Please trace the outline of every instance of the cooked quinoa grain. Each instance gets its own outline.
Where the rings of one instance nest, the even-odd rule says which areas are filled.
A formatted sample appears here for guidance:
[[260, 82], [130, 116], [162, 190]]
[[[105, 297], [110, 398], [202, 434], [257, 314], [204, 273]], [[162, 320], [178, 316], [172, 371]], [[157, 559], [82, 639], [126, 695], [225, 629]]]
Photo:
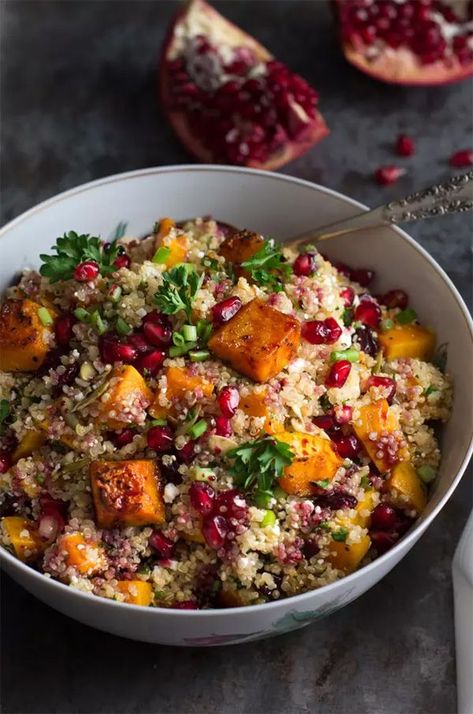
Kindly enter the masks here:
[[[205, 218], [179, 225], [163, 218], [148, 238], [105, 245], [97, 238], [67, 233], [44, 260], [40, 272], [25, 271], [17, 285], [8, 289], [0, 309], [0, 539], [5, 548], [47, 576], [94, 595], [144, 606], [190, 608], [228, 607], [269, 602], [326, 585], [363, 566], [396, 543], [423, 510], [441, 458], [433, 424], [448, 420], [452, 401], [452, 382], [434, 363], [435, 335], [410, 312], [397, 319], [400, 309], [371, 296], [346, 266], [335, 267], [313, 248], [306, 259], [251, 232], [234, 230]], [[90, 281], [82, 263], [95, 262]]]

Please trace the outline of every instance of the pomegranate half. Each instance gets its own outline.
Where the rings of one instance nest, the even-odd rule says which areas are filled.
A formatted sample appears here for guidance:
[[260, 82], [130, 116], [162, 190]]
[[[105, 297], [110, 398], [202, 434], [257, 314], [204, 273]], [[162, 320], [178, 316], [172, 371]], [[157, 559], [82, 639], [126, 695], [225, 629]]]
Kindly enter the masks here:
[[177, 15], [172, 24], [162, 52], [159, 77], [161, 102], [166, 115], [179, 139], [196, 158], [203, 162], [235, 164], [258, 168], [275, 169], [300, 156], [328, 133], [327, 126], [316, 108], [318, 96], [314, 89], [300, 76], [291, 72], [284, 64], [276, 61], [268, 51], [253, 38], [227, 20], [203, 0], [192, 0]]
[[452, 83], [463, 79], [473, 74], [473, 3], [469, 0], [335, 0], [335, 6], [340, 24], [342, 45], [346, 59], [360, 70], [382, 81], [407, 85], [434, 85]]

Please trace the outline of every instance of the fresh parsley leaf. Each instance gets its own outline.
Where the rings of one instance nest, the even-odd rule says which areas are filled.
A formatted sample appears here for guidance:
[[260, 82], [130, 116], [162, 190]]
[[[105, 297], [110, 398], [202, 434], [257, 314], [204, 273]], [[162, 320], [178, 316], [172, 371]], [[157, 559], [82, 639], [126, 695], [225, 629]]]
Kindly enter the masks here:
[[164, 313], [169, 315], [177, 313], [181, 311], [185, 312], [190, 321], [192, 317], [192, 303], [202, 283], [203, 275], [199, 276], [194, 265], [187, 263], [182, 263], [163, 273], [163, 283], [155, 294], [155, 301], [160, 310]]
[[332, 539], [338, 542], [345, 542], [347, 538], [349, 532], [347, 528], [343, 527], [342, 527], [335, 531], [332, 532]]
[[128, 223], [123, 221], [120, 221], [111, 235], [110, 240], [112, 242], [116, 241], [122, 238], [126, 233], [127, 227], [128, 227]]
[[311, 483], [318, 487], [323, 489], [327, 489], [330, 484], [330, 481], [326, 479], [322, 480], [320, 480], [312, 481]]
[[102, 277], [116, 270], [114, 263], [118, 255], [119, 248], [114, 241], [105, 248], [100, 238], [84, 234], [78, 234], [74, 231], [70, 231], [57, 239], [56, 244], [50, 249], [56, 252], [56, 255], [40, 254], [41, 263], [40, 274], [48, 278], [52, 283], [62, 280], [67, 280], [72, 278], [76, 266], [86, 260], [93, 260], [98, 264]]
[[432, 394], [438, 391], [438, 389], [432, 385], [429, 385], [424, 391], [424, 396], [427, 397]]
[[255, 490], [259, 493], [271, 491], [277, 481], [283, 474], [284, 468], [292, 463], [294, 455], [289, 445], [272, 437], [261, 437], [255, 440], [246, 442], [228, 452], [227, 456], [234, 460], [229, 472], [234, 476], [236, 484], [248, 492]]
[[280, 292], [283, 288], [283, 284], [284, 279], [288, 279], [292, 272], [291, 266], [286, 262], [280, 250], [276, 249], [273, 240], [265, 240], [263, 247], [247, 260], [242, 263], [241, 267], [248, 271], [253, 281], [259, 285], [275, 292]]
[[395, 320], [398, 324], [403, 325], [409, 324], [413, 322], [417, 319], [417, 314], [415, 310], [411, 308], [407, 308], [401, 311], [395, 316]]
[[368, 476], [367, 475], [363, 475], [360, 480], [360, 486], [363, 490], [367, 490], [371, 487], [371, 483]]

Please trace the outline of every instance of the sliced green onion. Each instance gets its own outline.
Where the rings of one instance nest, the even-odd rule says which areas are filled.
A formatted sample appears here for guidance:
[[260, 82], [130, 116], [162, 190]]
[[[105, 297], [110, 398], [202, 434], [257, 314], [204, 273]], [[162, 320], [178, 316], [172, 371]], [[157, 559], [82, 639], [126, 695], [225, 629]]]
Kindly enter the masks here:
[[363, 475], [360, 480], [360, 487], [365, 491], [366, 491], [371, 487], [371, 483], [367, 475]]
[[264, 528], [268, 526], [272, 526], [276, 523], [277, 519], [276, 514], [271, 510], [266, 510], [265, 514], [260, 524], [261, 527]]
[[74, 309], [74, 314], [77, 319], [82, 322], [88, 322], [90, 319], [90, 315], [88, 311], [83, 308], [79, 308]]
[[159, 247], [152, 258], [152, 263], [165, 264], [168, 259], [170, 255], [171, 251], [169, 247]]
[[44, 307], [40, 307], [37, 312], [39, 318], [41, 322], [44, 326], [49, 326], [53, 324], [53, 318], [48, 309]]
[[206, 420], [202, 419], [198, 421], [189, 429], [188, 434], [193, 440], [198, 438], [204, 434], [207, 429], [207, 424]]
[[323, 480], [318, 480], [311, 482], [320, 488], [327, 489], [330, 484], [330, 480], [325, 479]]
[[175, 345], [170, 347], [169, 352], [169, 356], [172, 357], [182, 356], [192, 350], [196, 347], [196, 342], [191, 342], [185, 344], [181, 346], [177, 346]]
[[105, 333], [107, 329], [107, 323], [103, 319], [98, 310], [95, 310], [90, 316], [90, 323], [95, 329], [100, 336]]
[[113, 303], [117, 303], [120, 299], [122, 295], [122, 290], [121, 286], [117, 285], [115, 285], [111, 290], [110, 294], [110, 298]]
[[381, 331], [384, 332], [391, 330], [394, 326], [394, 321], [391, 319], [387, 318], [387, 319], [382, 320], [380, 324]]
[[167, 420], [165, 419], [153, 419], [149, 421], [151, 427], [152, 426], [163, 426], [167, 425]]
[[254, 500], [257, 507], [262, 508], [266, 508], [271, 505], [274, 495], [271, 491], [267, 490], [257, 490], [254, 495]]
[[186, 342], [190, 342], [197, 341], [197, 330], [195, 326], [186, 324], [182, 326], [181, 332]]
[[200, 340], [205, 343], [207, 342], [213, 330], [213, 325], [205, 319], [199, 319], [196, 326], [197, 330], [197, 334]]
[[210, 352], [206, 350], [195, 350], [189, 352], [189, 357], [192, 362], [202, 362], [206, 360], [210, 357]]
[[332, 537], [334, 541], [341, 542], [345, 542], [347, 538], [349, 532], [348, 528], [342, 527], [337, 530], [332, 532]]
[[395, 319], [397, 323], [403, 325], [411, 323], [417, 319], [417, 314], [415, 310], [411, 308], [407, 308], [396, 315]]
[[174, 345], [178, 346], [182, 346], [185, 344], [185, 340], [183, 335], [180, 332], [176, 331], [172, 333], [172, 340]]
[[435, 469], [429, 465], [422, 465], [417, 469], [417, 473], [420, 478], [425, 484], [429, 484], [431, 482], [435, 479], [437, 474]]
[[333, 351], [330, 356], [330, 362], [334, 363], [343, 360], [347, 360], [353, 363], [358, 361], [360, 353], [357, 349], [352, 347], [347, 349], [339, 351]]
[[194, 480], [198, 481], [202, 481], [206, 482], [215, 480], [215, 474], [213, 470], [209, 468], [199, 467], [194, 467], [192, 473]]
[[132, 331], [133, 331], [131, 326], [124, 320], [120, 317], [118, 317], [116, 321], [116, 329], [119, 334], [123, 336], [129, 335]]

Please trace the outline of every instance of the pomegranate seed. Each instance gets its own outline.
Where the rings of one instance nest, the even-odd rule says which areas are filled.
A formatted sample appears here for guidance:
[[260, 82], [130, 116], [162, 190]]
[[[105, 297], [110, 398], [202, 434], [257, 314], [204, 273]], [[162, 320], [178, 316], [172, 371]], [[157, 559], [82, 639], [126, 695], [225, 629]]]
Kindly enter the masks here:
[[360, 303], [355, 310], [354, 316], [356, 321], [358, 321], [374, 329], [378, 327], [381, 317], [381, 311], [379, 306], [375, 301], [370, 298], [365, 298], [360, 301]]
[[77, 376], [79, 372], [79, 363], [74, 363], [65, 368], [62, 373], [57, 375], [57, 383], [52, 387], [51, 392], [53, 398], [57, 398], [61, 395], [63, 386], [72, 384]]
[[6, 473], [10, 469], [13, 464], [12, 457], [11, 453], [4, 451], [0, 453], [0, 474]]
[[313, 423], [319, 428], [325, 431], [329, 431], [337, 427], [336, 426], [333, 415], [327, 414], [325, 415], [320, 415], [313, 418]]
[[335, 510], [346, 508], [356, 508], [358, 501], [356, 497], [344, 491], [338, 490], [337, 491], [325, 492], [314, 499], [316, 503], [322, 507], [326, 507]]
[[59, 317], [56, 321], [54, 326], [55, 330], [55, 336], [58, 346], [63, 347], [68, 347], [73, 334], [73, 326], [75, 323], [75, 319], [71, 314], [67, 314]]
[[464, 168], [469, 167], [473, 165], [473, 149], [464, 149], [466, 150], [461, 150], [455, 153], [450, 157], [449, 162], [452, 167], [459, 168]]
[[159, 453], [169, 452], [173, 446], [173, 434], [171, 430], [168, 426], [154, 426], [149, 429], [146, 436], [147, 438], [147, 444], [149, 448]]
[[41, 538], [46, 541], [53, 541], [61, 530], [61, 522], [55, 515], [49, 514], [40, 517], [38, 527], [38, 533]]
[[383, 554], [389, 550], [395, 545], [399, 538], [398, 533], [386, 531], [371, 531], [370, 536], [372, 543], [379, 555]]
[[331, 368], [325, 380], [325, 385], [329, 388], [341, 388], [346, 382], [351, 370], [351, 363], [346, 360], [341, 360], [334, 363]]
[[196, 602], [192, 600], [188, 600], [186, 601], [181, 602], [177, 603], [174, 603], [171, 607], [172, 609], [185, 610], [198, 610], [199, 608]]
[[148, 352], [152, 349], [151, 345], [148, 343], [144, 335], [140, 332], [135, 332], [128, 336], [128, 341], [136, 350], [138, 354], [144, 354]]
[[353, 412], [353, 408], [348, 405], [343, 405], [341, 406], [336, 406], [334, 409], [334, 413], [335, 421], [340, 425], [347, 424], [351, 421]]
[[372, 357], [375, 358], [379, 350], [378, 342], [373, 331], [368, 325], [363, 325], [355, 330], [356, 340], [359, 345], [361, 350]]
[[218, 303], [212, 307], [212, 316], [214, 325], [219, 326], [230, 320], [240, 309], [242, 305], [240, 298], [236, 296], [232, 296]]
[[379, 300], [382, 304], [391, 309], [395, 308], [399, 308], [402, 310], [406, 308], [408, 304], [408, 296], [406, 292], [400, 289], [396, 289], [389, 291], [380, 297]]
[[355, 282], [356, 282], [363, 287], [367, 287], [372, 281], [374, 277], [374, 271], [367, 269], [353, 269], [350, 273], [350, 279]]
[[227, 520], [222, 516], [216, 515], [204, 520], [202, 528], [202, 532], [206, 542], [209, 547], [218, 550], [224, 545], [228, 530], [228, 525]]
[[193, 460], [195, 450], [195, 446], [194, 441], [190, 440], [181, 448], [176, 450], [176, 455], [179, 460], [184, 463], [188, 463]]
[[67, 506], [65, 502], [54, 499], [48, 494], [45, 494], [40, 497], [40, 516], [39, 529], [41, 537], [47, 540], [53, 539], [64, 529]]
[[385, 503], [381, 503], [376, 506], [371, 515], [371, 527], [376, 530], [394, 530], [396, 527], [398, 518], [397, 513], [394, 508]]
[[162, 313], [156, 310], [153, 310], [145, 315], [143, 319], [143, 323], [145, 324], [149, 322], [164, 325], [171, 328], [171, 324], [168, 317]]
[[361, 450], [361, 444], [354, 434], [347, 436], [337, 436], [333, 437], [338, 454], [343, 458], [352, 460], [356, 459]]
[[376, 182], [380, 185], [385, 186], [393, 184], [398, 181], [398, 179], [406, 173], [406, 170], [395, 166], [389, 165], [391, 166], [383, 166], [377, 169], [375, 173], [375, 178]]
[[190, 487], [189, 494], [192, 507], [199, 513], [203, 515], [208, 515], [214, 510], [215, 492], [211, 486], [203, 482], [193, 482]]
[[156, 530], [151, 535], [149, 538], [149, 544], [158, 554], [162, 558], [171, 558], [174, 550], [174, 542], [165, 536], [160, 531]]
[[315, 271], [316, 267], [314, 258], [315, 258], [314, 254], [310, 253], [304, 253], [306, 254], [299, 255], [294, 262], [293, 267], [293, 271], [295, 275], [300, 276], [309, 276]]
[[233, 432], [232, 426], [230, 421], [227, 417], [221, 416], [217, 416], [215, 420], [215, 431], [218, 436], [227, 437], [231, 436]]
[[238, 407], [240, 400], [240, 396], [237, 387], [233, 386], [224, 386], [221, 390], [218, 396], [217, 401], [221, 412], [224, 417], [231, 418], [235, 413]]
[[106, 437], [118, 448], [125, 446], [132, 442], [134, 437], [135, 432], [131, 428], [126, 428], [118, 432], [109, 432]]
[[141, 374], [147, 373], [152, 376], [155, 376], [161, 368], [166, 357], [166, 353], [161, 350], [155, 349], [139, 356], [134, 363], [134, 365]]
[[318, 554], [320, 549], [315, 539], [307, 539], [302, 547], [302, 551], [305, 558], [308, 560]]
[[400, 135], [397, 140], [395, 149], [397, 154], [400, 156], [407, 157], [413, 155], [415, 152], [415, 147], [414, 142], [412, 138], [406, 135]]
[[344, 307], [349, 307], [353, 304], [355, 296], [355, 294], [354, 290], [350, 287], [345, 287], [340, 291], [340, 295], [344, 303]]
[[311, 344], [333, 344], [339, 339], [342, 333], [342, 329], [335, 319], [330, 317], [322, 321], [317, 321], [317, 320], [305, 322], [302, 324], [301, 333], [303, 338]]
[[143, 330], [145, 337], [148, 341], [151, 344], [159, 347], [168, 345], [171, 341], [172, 337], [172, 332], [171, 328], [163, 324], [149, 321], [144, 323]]
[[113, 333], [108, 333], [100, 337], [99, 342], [99, 349], [102, 361], [105, 363], [113, 363], [117, 361], [121, 361], [125, 363], [131, 363], [137, 358], [137, 351], [133, 345], [123, 342], [121, 342], [119, 337]]
[[245, 523], [248, 515], [248, 509], [246, 501], [240, 492], [235, 489], [229, 489], [218, 494], [216, 503], [215, 512], [225, 515], [225, 517], [231, 520], [235, 520], [241, 523]]
[[131, 261], [130, 257], [125, 253], [118, 255], [113, 264], [117, 269], [125, 268], [129, 268]]
[[77, 281], [84, 282], [92, 281], [98, 276], [100, 271], [99, 267], [98, 262], [91, 260], [79, 263], [74, 270], [73, 276]]
[[389, 390], [387, 393], [386, 398], [389, 403], [391, 403], [396, 392], [396, 382], [392, 379], [388, 377], [378, 376], [370, 376], [367, 382], [367, 387], [368, 389], [372, 387], [381, 388], [384, 390]]

